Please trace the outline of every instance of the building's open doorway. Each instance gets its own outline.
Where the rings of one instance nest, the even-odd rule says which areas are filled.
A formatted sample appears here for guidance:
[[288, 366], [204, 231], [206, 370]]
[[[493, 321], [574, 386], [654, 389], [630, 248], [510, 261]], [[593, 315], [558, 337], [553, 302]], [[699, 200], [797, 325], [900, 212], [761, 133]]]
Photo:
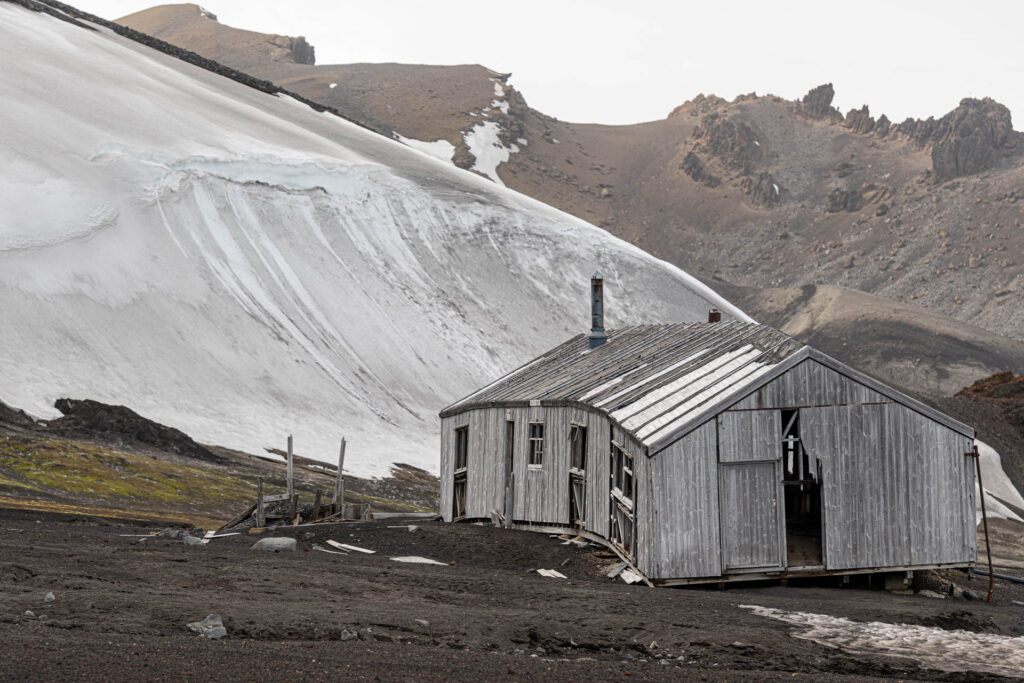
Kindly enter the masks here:
[[787, 564], [788, 568], [803, 567], [818, 567], [823, 565], [822, 542], [821, 464], [809, 456], [800, 438], [800, 419], [799, 410], [782, 410], [782, 448], [785, 525], [787, 544]]
[[584, 528], [586, 521], [586, 481], [587, 429], [580, 425], [572, 424], [570, 430], [570, 445], [569, 508], [569, 521], [571, 526]]

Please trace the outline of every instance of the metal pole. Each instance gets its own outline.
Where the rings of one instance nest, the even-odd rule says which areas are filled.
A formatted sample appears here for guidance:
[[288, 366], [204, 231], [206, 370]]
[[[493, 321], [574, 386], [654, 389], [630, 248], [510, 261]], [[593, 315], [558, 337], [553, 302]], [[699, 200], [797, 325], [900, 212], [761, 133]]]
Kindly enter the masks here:
[[985, 504], [984, 490], [980, 465], [980, 456], [977, 445], [975, 445], [972, 452], [966, 454], [974, 457], [976, 465], [977, 475], [983, 522], [983, 527], [985, 535], [986, 550], [988, 562], [989, 588], [986, 602], [991, 604], [994, 588], [994, 579], [987, 520]]

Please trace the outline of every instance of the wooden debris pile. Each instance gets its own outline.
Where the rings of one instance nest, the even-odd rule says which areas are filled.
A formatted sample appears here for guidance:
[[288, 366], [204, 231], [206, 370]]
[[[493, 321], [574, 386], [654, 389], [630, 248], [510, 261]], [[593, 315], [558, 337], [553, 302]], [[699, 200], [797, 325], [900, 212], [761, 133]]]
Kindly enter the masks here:
[[264, 496], [262, 476], [258, 480], [256, 501], [218, 530], [239, 529], [259, 530], [275, 526], [347, 521], [364, 521], [374, 519], [370, 504], [345, 504], [345, 485], [343, 471], [346, 441], [342, 438], [334, 490], [330, 502], [324, 502], [321, 490], [317, 487], [313, 503], [300, 503], [300, 495], [294, 491], [294, 463], [293, 436], [287, 438], [287, 492]]

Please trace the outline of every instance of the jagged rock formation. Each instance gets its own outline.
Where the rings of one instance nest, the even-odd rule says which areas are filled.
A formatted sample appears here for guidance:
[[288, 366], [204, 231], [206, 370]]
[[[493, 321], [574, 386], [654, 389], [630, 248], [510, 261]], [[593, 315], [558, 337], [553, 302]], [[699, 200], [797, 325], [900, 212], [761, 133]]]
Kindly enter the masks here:
[[835, 90], [830, 82], [816, 87], [812, 89], [803, 97], [800, 108], [800, 111], [806, 116], [813, 119], [822, 119], [831, 118], [839, 113], [831, 106]]
[[863, 134], [871, 132], [875, 127], [875, 121], [870, 115], [868, 105], [863, 105], [861, 109], [857, 110], [850, 110], [843, 121], [843, 125], [854, 133]]
[[993, 168], [998, 160], [1001, 152], [1011, 150], [1019, 137], [1012, 129], [1010, 111], [1004, 106], [986, 97], [984, 100], [966, 99], [961, 101], [959, 107], [942, 119], [943, 134], [934, 144], [932, 150], [933, 169], [938, 181], [955, 177], [977, 173]]

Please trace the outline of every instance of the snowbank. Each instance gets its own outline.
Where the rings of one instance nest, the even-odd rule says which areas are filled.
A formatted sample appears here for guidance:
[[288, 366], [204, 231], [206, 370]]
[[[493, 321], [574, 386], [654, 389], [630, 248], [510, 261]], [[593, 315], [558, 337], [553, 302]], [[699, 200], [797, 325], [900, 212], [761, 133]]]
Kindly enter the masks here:
[[290, 432], [300, 455], [332, 461], [341, 435], [348, 436], [347, 468], [360, 475], [383, 475], [395, 461], [437, 470], [438, 409], [589, 326], [588, 277], [597, 268], [606, 274], [608, 326], [704, 319], [711, 305], [744, 320], [743, 314], [694, 278], [593, 226], [403, 145], [287, 98], [260, 93], [102, 30], [92, 32], [4, 2], [0, 7], [0, 161], [0, 310], [0, 373], [5, 401], [42, 416], [55, 415], [51, 402], [62, 395], [122, 404], [203, 441], [254, 452], [282, 444]]

